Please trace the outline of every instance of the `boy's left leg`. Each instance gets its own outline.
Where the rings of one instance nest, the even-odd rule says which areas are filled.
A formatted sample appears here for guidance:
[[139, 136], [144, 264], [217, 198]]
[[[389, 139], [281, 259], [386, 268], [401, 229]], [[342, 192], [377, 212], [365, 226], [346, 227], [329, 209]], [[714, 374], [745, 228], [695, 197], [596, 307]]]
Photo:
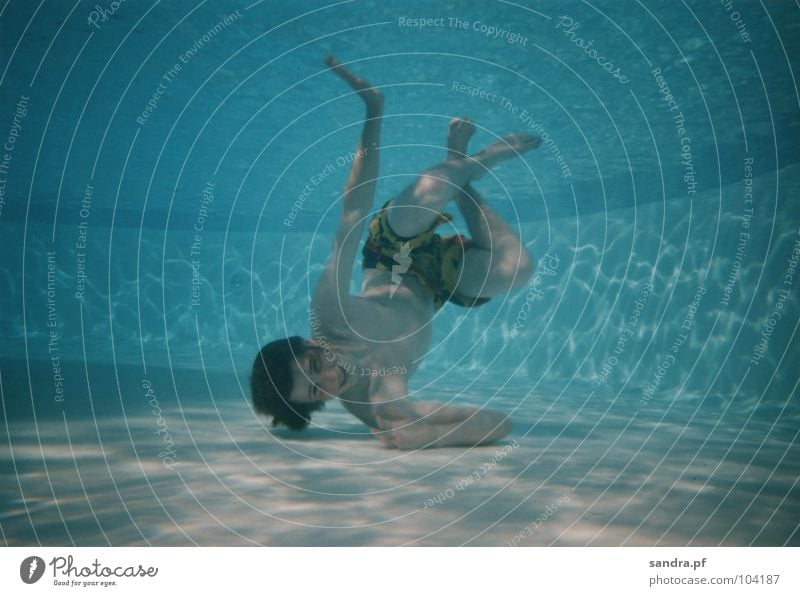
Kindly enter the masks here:
[[466, 221], [472, 243], [465, 251], [461, 266], [460, 274], [456, 289], [459, 295], [467, 297], [482, 298], [500, 295], [526, 284], [532, 276], [534, 269], [533, 259], [519, 237], [511, 228], [483, 199], [471, 185], [466, 185], [455, 197], [456, 204]]
[[[533, 260], [515, 232], [483, 199], [471, 184], [467, 184], [455, 194], [455, 202], [466, 221], [473, 245], [466, 249], [462, 262], [459, 280], [456, 289], [459, 295], [477, 298], [489, 297], [503, 294], [528, 282], [534, 270]], [[474, 132], [474, 125], [467, 118], [458, 118], [451, 121], [447, 139], [449, 159], [465, 155], [469, 140]]]

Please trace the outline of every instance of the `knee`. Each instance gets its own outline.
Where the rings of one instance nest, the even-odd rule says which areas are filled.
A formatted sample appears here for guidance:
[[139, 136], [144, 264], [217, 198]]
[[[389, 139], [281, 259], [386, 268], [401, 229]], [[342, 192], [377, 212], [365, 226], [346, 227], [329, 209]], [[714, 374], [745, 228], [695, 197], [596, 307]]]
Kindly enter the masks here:
[[446, 193], [447, 181], [443, 178], [442, 173], [434, 168], [422, 172], [414, 183], [414, 197], [419, 204], [436, 203], [441, 201], [442, 195]]
[[435, 174], [423, 172], [419, 176], [415, 184], [415, 198], [422, 199], [428, 197], [436, 188], [438, 185], [438, 181]]

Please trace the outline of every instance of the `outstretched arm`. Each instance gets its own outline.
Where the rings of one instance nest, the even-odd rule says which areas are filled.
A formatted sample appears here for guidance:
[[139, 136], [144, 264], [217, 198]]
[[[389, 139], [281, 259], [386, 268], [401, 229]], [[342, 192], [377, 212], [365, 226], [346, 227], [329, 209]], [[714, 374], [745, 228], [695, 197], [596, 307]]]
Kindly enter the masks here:
[[379, 170], [380, 129], [383, 110], [383, 97], [380, 91], [374, 88], [366, 81], [354, 75], [332, 56], [328, 55], [325, 60], [329, 67], [352, 87], [366, 104], [366, 114], [363, 127], [342, 197], [342, 213], [333, 244], [332, 250], [321, 278], [315, 290], [314, 302], [338, 303], [342, 293], [348, 294], [355, 259], [365, 223], [373, 202]]
[[409, 449], [419, 449], [431, 447], [462, 446], [475, 446], [503, 439], [511, 430], [511, 422], [503, 413], [492, 410], [450, 405], [433, 402], [414, 402], [406, 396], [405, 382], [401, 377], [388, 378], [371, 398], [374, 416], [379, 428], [373, 429], [373, 434], [390, 448]]

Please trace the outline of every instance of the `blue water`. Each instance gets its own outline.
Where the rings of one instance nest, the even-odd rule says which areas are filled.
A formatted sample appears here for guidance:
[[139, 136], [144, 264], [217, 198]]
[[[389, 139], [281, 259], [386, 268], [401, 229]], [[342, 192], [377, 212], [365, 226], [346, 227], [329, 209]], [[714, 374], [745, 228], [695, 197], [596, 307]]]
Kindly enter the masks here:
[[[0, 11], [0, 213], [0, 382], [3, 410], [2, 458], [7, 480], [0, 491], [0, 528], [4, 544], [182, 544], [767, 545], [800, 544], [798, 265], [800, 253], [800, 95], [797, 88], [800, 18], [792, 3], [550, 2], [121, 2], [91, 2], [9, 2]], [[384, 449], [336, 404], [302, 434], [270, 429], [250, 411], [246, 374], [259, 345], [281, 335], [309, 335], [308, 298], [328, 252], [363, 108], [321, 61], [330, 51], [385, 91], [386, 105], [377, 207], [442, 156], [447, 121], [466, 113], [478, 123], [473, 149], [511, 131], [536, 132], [548, 141], [537, 151], [499, 167], [477, 186], [517, 229], [540, 266], [529, 287], [469, 312], [449, 305], [439, 313], [431, 352], [411, 384], [416, 396], [491, 407], [511, 413], [516, 428], [505, 443], [476, 449], [400, 453]]]

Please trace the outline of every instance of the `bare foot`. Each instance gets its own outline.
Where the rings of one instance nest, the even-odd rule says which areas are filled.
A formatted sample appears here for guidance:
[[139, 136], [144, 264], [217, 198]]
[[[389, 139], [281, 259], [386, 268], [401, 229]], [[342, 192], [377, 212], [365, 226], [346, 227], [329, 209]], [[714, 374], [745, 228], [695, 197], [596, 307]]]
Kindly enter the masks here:
[[514, 133], [508, 135], [486, 147], [472, 158], [480, 162], [487, 168], [491, 168], [501, 162], [518, 156], [539, 147], [542, 141], [540, 137], [536, 135], [521, 133]]
[[447, 136], [447, 147], [448, 151], [447, 156], [448, 160], [465, 158], [469, 141], [475, 132], [475, 126], [470, 118], [465, 116], [455, 118], [450, 121]]
[[365, 103], [369, 114], [378, 114], [382, 113], [384, 100], [383, 95], [378, 89], [373, 87], [364, 79], [356, 76], [345, 67], [331, 54], [327, 54], [325, 58], [325, 62], [333, 71], [336, 74], [346, 82], [355, 90]]

